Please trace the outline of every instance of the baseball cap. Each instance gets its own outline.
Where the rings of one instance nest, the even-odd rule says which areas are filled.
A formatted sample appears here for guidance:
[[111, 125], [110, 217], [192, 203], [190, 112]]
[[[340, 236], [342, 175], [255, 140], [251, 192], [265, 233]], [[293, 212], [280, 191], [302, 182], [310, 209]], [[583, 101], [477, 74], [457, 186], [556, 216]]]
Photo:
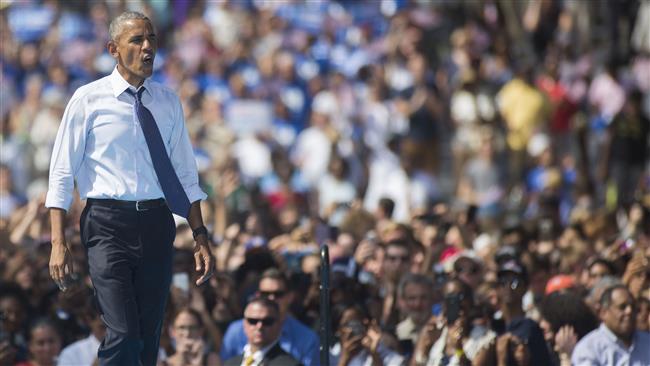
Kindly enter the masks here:
[[559, 291], [573, 287], [575, 284], [575, 280], [573, 276], [562, 274], [552, 277], [547, 283], [545, 289], [545, 294], [548, 295], [554, 292]]
[[499, 265], [497, 275], [497, 277], [500, 277], [507, 273], [513, 273], [517, 275], [527, 282], [528, 280], [527, 271], [525, 267], [519, 262], [515, 260], [508, 260]]

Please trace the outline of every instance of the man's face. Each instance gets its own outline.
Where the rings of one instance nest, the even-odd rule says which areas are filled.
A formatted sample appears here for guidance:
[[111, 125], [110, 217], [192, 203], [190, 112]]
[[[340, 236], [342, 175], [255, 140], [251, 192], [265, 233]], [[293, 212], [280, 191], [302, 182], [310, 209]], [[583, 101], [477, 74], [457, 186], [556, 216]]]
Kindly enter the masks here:
[[460, 257], [454, 264], [454, 271], [460, 279], [470, 285], [470, 287], [474, 288], [480, 283], [482, 279], [481, 274], [481, 270], [480, 265], [473, 260], [465, 257]]
[[601, 263], [594, 263], [588, 270], [588, 277], [587, 288], [593, 288], [596, 283], [603, 277], [611, 274], [609, 268], [605, 264]]
[[24, 320], [24, 312], [21, 308], [20, 302], [12, 297], [4, 297], [0, 302], [0, 315], [2, 315], [2, 320], [0, 324], [3, 328], [10, 332], [15, 332], [19, 330]]
[[31, 331], [31, 339], [29, 345], [29, 350], [35, 360], [37, 361], [36, 364], [47, 364], [56, 359], [61, 350], [61, 339], [54, 329], [49, 326], [40, 326]]
[[397, 280], [402, 274], [406, 273], [409, 267], [410, 260], [409, 253], [407, 249], [401, 246], [389, 245], [386, 250], [383, 268], [386, 275], [388, 279], [393, 280]]
[[112, 56], [116, 59], [118, 66], [118, 70], [128, 83], [134, 85], [140, 85], [146, 78], [151, 76], [153, 71], [153, 64], [157, 48], [157, 40], [155, 32], [152, 25], [149, 21], [141, 19], [131, 19], [122, 23], [121, 31], [116, 40], [109, 42], [108, 49]]
[[278, 338], [281, 330], [280, 322], [276, 313], [271, 308], [258, 303], [252, 303], [245, 308], [244, 315], [244, 331], [250, 345], [258, 349], [265, 347]]
[[406, 315], [410, 317], [415, 323], [425, 323], [430, 316], [432, 304], [431, 289], [427, 289], [427, 287], [421, 284], [415, 283], [410, 283], [405, 286], [402, 298], [400, 299], [401, 303], [401, 307]]
[[629, 281], [628, 286], [631, 292], [637, 296], [639, 296], [645, 288], [647, 288], [650, 281], [650, 273], [646, 271], [639, 271], [631, 276]]
[[287, 312], [292, 300], [291, 295], [286, 287], [282, 281], [270, 278], [263, 278], [259, 284], [258, 295], [265, 297], [277, 303], [280, 309], [280, 317], [283, 319]]
[[511, 272], [504, 272], [499, 275], [498, 282], [498, 289], [497, 293], [502, 304], [506, 305], [520, 303], [527, 289], [527, 286], [524, 280], [518, 274]]
[[202, 335], [202, 329], [198, 319], [195, 318], [192, 313], [191, 313], [185, 311], [178, 314], [175, 319], [173, 325], [173, 335], [176, 340], [200, 339]]
[[620, 288], [613, 290], [612, 297], [612, 302], [608, 307], [601, 309], [601, 319], [606, 326], [615, 334], [620, 338], [625, 338], [629, 339], [633, 334], [636, 328], [636, 315], [635, 302], [631, 295], [627, 290]]

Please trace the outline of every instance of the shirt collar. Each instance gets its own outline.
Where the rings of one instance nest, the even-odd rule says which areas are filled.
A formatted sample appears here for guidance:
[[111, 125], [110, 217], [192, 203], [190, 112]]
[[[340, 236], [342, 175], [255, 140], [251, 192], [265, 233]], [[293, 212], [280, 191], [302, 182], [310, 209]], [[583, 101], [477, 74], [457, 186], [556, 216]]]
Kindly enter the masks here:
[[[253, 364], [255, 365], [259, 365], [270, 350], [272, 348], [278, 343], [278, 340], [276, 340], [269, 345], [253, 353], [254, 362]], [[246, 344], [244, 347], [243, 359], [246, 359], [251, 353], [251, 348], [249, 344]]]
[[637, 332], [634, 333], [631, 345], [628, 347], [619, 339], [617, 335], [612, 332], [604, 323], [601, 323], [600, 327], [600, 331], [603, 333], [605, 337], [609, 339], [611, 342], [619, 344], [623, 349], [633, 350], [637, 340]]
[[[112, 88], [113, 94], [116, 98], [129, 88], [135, 91], [135, 87], [134, 87], [127, 82], [118, 71], [116, 65], [114, 69], [109, 78]], [[144, 80], [143, 86], [145, 87], [145, 93], [150, 93], [150, 83], [148, 78]]]

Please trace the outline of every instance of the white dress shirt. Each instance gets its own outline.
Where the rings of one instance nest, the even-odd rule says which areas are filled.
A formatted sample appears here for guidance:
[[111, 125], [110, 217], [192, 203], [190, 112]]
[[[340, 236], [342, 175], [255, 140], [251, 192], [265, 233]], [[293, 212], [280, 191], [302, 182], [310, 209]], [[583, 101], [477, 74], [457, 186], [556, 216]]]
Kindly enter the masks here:
[[[253, 358], [253, 362], [250, 366], [259, 366], [262, 362], [267, 353], [277, 344], [277, 340], [262, 349], [260, 349], [252, 354]], [[246, 365], [246, 360], [251, 354], [251, 348], [249, 344], [244, 345], [244, 352], [243, 354], [241, 366], [248, 366], [250, 365]]]
[[571, 364], [577, 366], [646, 366], [650, 365], [650, 332], [635, 331], [632, 345], [628, 347], [602, 322], [599, 327], [586, 335], [577, 343], [572, 353], [571, 360]]
[[75, 342], [64, 348], [58, 358], [57, 363], [58, 366], [91, 366], [97, 357], [97, 351], [100, 345], [100, 341], [91, 334], [89, 337]]
[[[92, 198], [127, 200], [131, 201], [154, 199], [164, 197], [155, 172], [143, 133], [134, 111], [135, 97], [125, 92], [127, 88], [136, 91], [119, 73], [116, 67], [112, 74], [77, 89], [67, 106], [60, 125], [51, 157], [48, 192], [45, 205], [67, 210], [71, 204], [75, 179], [81, 199]], [[160, 84], [146, 79], [143, 85], [146, 90], [142, 96], [142, 103], [153, 115], [174, 168], [190, 202], [204, 199], [208, 196], [199, 187], [196, 163], [184, 120], [181, 104], [175, 92]]]

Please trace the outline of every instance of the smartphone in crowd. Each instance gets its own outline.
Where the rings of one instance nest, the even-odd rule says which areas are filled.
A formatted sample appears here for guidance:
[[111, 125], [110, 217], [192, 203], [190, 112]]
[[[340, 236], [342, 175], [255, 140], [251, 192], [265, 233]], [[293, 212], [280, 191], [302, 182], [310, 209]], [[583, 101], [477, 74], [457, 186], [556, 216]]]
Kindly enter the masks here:
[[460, 315], [462, 297], [458, 295], [450, 295], [445, 298], [445, 314], [448, 325], [451, 325], [456, 321]]
[[190, 283], [189, 275], [185, 272], [180, 272], [178, 273], [174, 273], [172, 279], [172, 286], [177, 288], [182, 291], [184, 295], [189, 293], [189, 281]]

